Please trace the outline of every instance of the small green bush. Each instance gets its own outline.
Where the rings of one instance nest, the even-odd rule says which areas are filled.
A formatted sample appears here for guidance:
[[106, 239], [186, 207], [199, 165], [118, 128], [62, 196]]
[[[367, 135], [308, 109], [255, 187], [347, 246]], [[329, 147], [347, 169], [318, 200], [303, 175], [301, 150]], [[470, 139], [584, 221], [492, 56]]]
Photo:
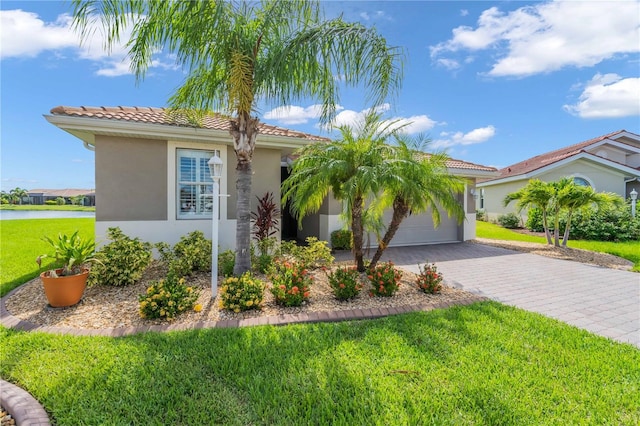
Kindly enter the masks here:
[[239, 278], [235, 277], [229, 277], [224, 280], [220, 289], [220, 306], [225, 309], [235, 312], [245, 311], [251, 309], [259, 309], [263, 300], [265, 285], [262, 281], [254, 277], [248, 271]]
[[182, 237], [179, 242], [175, 244], [173, 249], [166, 243], [162, 242], [154, 244], [160, 255], [160, 260], [167, 264], [169, 269], [169, 273], [173, 273], [179, 277], [183, 277], [188, 276], [197, 271], [209, 271], [211, 268], [211, 241], [206, 239], [201, 231], [194, 231]]
[[349, 300], [357, 296], [363, 287], [359, 280], [360, 275], [356, 267], [339, 267], [328, 275], [328, 280], [334, 295], [339, 300]]
[[56, 200], [55, 199], [57, 205], [65, 205], [66, 203], [66, 202], [65, 198], [61, 197], [57, 197]]
[[56, 200], [46, 200], [45, 203], [45, 205], [56, 205], [58, 204]]
[[147, 289], [146, 294], [139, 296], [139, 313], [142, 318], [151, 319], [164, 318], [162, 319], [172, 320], [181, 313], [196, 308], [195, 303], [199, 296], [199, 290], [186, 286], [184, 278], [179, 279], [173, 274], [169, 274], [166, 279], [153, 282]]
[[260, 254], [253, 262], [254, 269], [260, 273], [266, 274], [273, 264], [275, 257], [269, 254]]
[[231, 250], [227, 250], [222, 252], [218, 254], [218, 274], [224, 277], [229, 277], [233, 275], [235, 264], [235, 252]]
[[305, 265], [299, 262], [275, 261], [268, 275], [272, 285], [271, 291], [275, 298], [276, 304], [288, 307], [295, 306], [301, 306], [309, 297], [310, 287], [312, 283], [312, 279], [308, 274]]
[[525, 226], [528, 230], [535, 232], [544, 232], [542, 211], [538, 208], [530, 208], [527, 213], [527, 218]]
[[476, 220], [481, 221], [486, 221], [487, 219], [486, 215], [486, 211], [482, 209], [478, 209], [476, 212]]
[[425, 263], [424, 267], [419, 265], [419, 270], [420, 272], [416, 280], [416, 283], [419, 289], [426, 293], [430, 294], [434, 294], [440, 292], [442, 288], [442, 282], [443, 278], [442, 273], [438, 272], [435, 264]]
[[520, 218], [517, 214], [513, 213], [509, 213], [507, 214], [498, 216], [497, 220], [500, 225], [505, 228], [510, 229], [518, 228], [520, 225]]
[[125, 286], [133, 284], [139, 280], [150, 263], [152, 259], [151, 244], [144, 242], [137, 238], [131, 238], [127, 236], [117, 227], [108, 229], [107, 234], [111, 242], [102, 247], [96, 254], [97, 263], [92, 267], [89, 279], [92, 284], [98, 284], [114, 286]]
[[331, 255], [331, 251], [326, 241], [320, 241], [315, 237], [308, 237], [306, 240], [307, 246], [300, 246], [292, 241], [283, 241], [280, 246], [280, 251], [283, 258], [292, 260], [303, 265], [306, 268], [313, 269], [332, 264], [335, 258]]
[[395, 269], [392, 262], [388, 262], [386, 263], [378, 264], [373, 270], [369, 270], [367, 277], [372, 285], [372, 289], [370, 292], [370, 296], [382, 296], [389, 297], [394, 295], [397, 291], [400, 285], [400, 281], [402, 277], [402, 271]]
[[352, 232], [349, 230], [337, 230], [332, 232], [330, 237], [331, 241], [331, 245], [334, 250], [350, 250], [352, 247]]

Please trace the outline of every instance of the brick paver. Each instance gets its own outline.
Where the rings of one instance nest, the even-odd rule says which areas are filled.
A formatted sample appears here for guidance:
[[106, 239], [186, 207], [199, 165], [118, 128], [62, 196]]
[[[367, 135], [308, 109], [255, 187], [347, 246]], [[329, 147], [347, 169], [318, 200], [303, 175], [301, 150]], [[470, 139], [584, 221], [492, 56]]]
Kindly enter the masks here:
[[382, 260], [391, 259], [397, 266], [418, 273], [418, 263], [437, 262], [438, 270], [444, 274], [446, 284], [510, 305], [551, 317], [600, 335], [640, 347], [640, 274], [588, 265], [576, 262], [561, 260], [474, 243], [468, 242], [425, 246], [388, 248]]

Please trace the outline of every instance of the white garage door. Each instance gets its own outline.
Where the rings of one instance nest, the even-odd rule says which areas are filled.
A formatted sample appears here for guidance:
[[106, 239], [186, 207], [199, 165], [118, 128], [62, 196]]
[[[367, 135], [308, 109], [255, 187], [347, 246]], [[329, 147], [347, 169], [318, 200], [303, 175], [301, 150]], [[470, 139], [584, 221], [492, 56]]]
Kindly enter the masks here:
[[[441, 220], [439, 225], [436, 229], [434, 227], [430, 212], [417, 215], [411, 215], [404, 219], [401, 225], [390, 244], [390, 246], [395, 246], [418, 245], [459, 241], [458, 232], [458, 225], [455, 219], [449, 218], [445, 212], [441, 212]], [[389, 223], [392, 215], [392, 210], [385, 212], [384, 221], [385, 225]], [[377, 241], [373, 235], [371, 239], [372, 246], [377, 245]]]

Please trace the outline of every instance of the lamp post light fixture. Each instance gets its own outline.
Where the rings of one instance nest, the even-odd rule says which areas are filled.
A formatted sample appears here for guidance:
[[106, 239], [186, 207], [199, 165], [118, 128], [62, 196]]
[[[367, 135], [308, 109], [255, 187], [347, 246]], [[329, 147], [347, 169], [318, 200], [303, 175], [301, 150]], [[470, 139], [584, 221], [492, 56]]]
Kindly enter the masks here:
[[212, 206], [212, 254], [211, 277], [211, 284], [212, 300], [217, 296], [218, 272], [218, 243], [219, 219], [218, 214], [219, 210], [220, 190], [219, 183], [222, 175], [223, 163], [216, 150], [213, 157], [208, 161], [208, 165], [211, 177], [213, 181]]
[[631, 207], [632, 217], [636, 218], [636, 203], [638, 195], [638, 192], [634, 189], [632, 189], [632, 190], [629, 195], [630, 195], [631, 201]]

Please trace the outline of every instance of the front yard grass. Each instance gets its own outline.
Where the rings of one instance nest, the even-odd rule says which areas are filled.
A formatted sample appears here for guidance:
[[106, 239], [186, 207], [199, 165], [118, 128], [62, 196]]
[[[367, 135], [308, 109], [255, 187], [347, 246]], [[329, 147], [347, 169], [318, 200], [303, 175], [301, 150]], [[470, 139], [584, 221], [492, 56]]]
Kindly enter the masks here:
[[636, 425], [640, 420], [640, 351], [631, 345], [617, 343], [542, 316], [489, 301], [462, 307], [402, 315], [368, 321], [231, 329], [211, 329], [166, 333], [150, 333], [120, 338], [61, 336], [1, 329], [0, 376], [29, 390], [44, 406], [56, 424], [343, 424], [347, 425], [394, 424], [499, 424], [503, 425], [600, 424]]
[[37, 276], [40, 272], [49, 268], [53, 261], [52, 259], [44, 259], [39, 270], [35, 261], [36, 257], [50, 251], [50, 245], [41, 239], [45, 236], [55, 237], [60, 232], [70, 234], [76, 230], [80, 230], [80, 235], [84, 238], [94, 238], [94, 232], [95, 218], [75, 218], [71, 219], [38, 219], [16, 220], [4, 220], [0, 222], [0, 297], [4, 295], [21, 284]]
[[[568, 240], [568, 247], [576, 248], [610, 254], [624, 258], [634, 262], [633, 271], [640, 271], [640, 241], [610, 242], [579, 240]], [[501, 240], [532, 242], [546, 244], [546, 238], [523, 234], [510, 230], [489, 222], [476, 221], [476, 237], [483, 238]]]

